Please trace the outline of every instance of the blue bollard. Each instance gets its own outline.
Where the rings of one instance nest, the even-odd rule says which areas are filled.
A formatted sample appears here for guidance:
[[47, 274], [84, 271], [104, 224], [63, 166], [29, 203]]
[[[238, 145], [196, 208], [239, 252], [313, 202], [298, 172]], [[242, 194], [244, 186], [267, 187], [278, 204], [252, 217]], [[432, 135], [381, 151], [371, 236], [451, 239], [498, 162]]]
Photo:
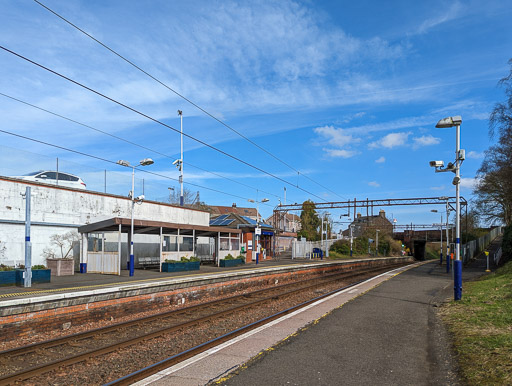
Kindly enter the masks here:
[[462, 294], [462, 261], [460, 260], [455, 260], [454, 263], [454, 300], [461, 300]]
[[449, 253], [446, 257], [446, 273], [450, 273], [450, 256]]
[[444, 264], [443, 263], [443, 254], [441, 251], [440, 256], [440, 265]]

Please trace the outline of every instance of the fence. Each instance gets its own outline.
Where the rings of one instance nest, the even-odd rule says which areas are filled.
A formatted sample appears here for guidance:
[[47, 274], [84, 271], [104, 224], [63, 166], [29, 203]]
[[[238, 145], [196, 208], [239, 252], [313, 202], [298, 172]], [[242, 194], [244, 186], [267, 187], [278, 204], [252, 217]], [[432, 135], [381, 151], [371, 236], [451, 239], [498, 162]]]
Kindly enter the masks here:
[[323, 243], [320, 241], [308, 241], [294, 240], [292, 244], [292, 258], [310, 258], [313, 252], [313, 248], [318, 248], [325, 252], [327, 250], [331, 247], [333, 243], [338, 240], [324, 240]]
[[502, 233], [502, 227], [500, 226], [494, 228], [487, 234], [475, 240], [473, 240], [461, 246], [461, 256], [464, 264], [466, 263], [476, 255], [481, 252], [498, 236]]

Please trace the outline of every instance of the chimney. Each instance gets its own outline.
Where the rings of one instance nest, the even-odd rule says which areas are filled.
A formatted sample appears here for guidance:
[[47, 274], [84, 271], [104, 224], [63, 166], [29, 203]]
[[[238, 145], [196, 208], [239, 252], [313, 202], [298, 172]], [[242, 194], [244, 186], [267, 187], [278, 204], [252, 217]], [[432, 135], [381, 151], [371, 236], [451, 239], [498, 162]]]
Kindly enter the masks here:
[[237, 206], [236, 203], [233, 203], [232, 206], [234, 208], [238, 207]]
[[361, 213], [357, 213], [357, 218], [361, 218]]
[[383, 218], [385, 218], [385, 211], [384, 210], [380, 210], [379, 212], [379, 216]]

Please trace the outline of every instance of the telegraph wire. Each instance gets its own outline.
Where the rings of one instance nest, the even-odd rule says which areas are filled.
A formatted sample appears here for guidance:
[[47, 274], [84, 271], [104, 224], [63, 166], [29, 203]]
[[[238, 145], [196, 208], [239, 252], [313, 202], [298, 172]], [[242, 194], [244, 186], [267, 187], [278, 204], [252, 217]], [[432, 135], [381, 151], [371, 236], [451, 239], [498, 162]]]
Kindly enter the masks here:
[[[301, 172], [270, 152], [223, 121], [207, 111], [200, 106], [165, 83], [149, 73], [122, 55], [99, 40], [64, 17], [37, 0], [32, 0], [59, 18], [109, 51], [141, 72], [189, 103], [190, 104], [205, 114], [230, 130], [256, 147], [295, 172], [299, 173]], [[345, 199], [345, 198], [304, 174], [303, 175], [304, 177], [316, 184], [341, 198]]]
[[[116, 165], [118, 165], [117, 162], [104, 158], [83, 152], [47, 142], [15, 133], [0, 129], [0, 132], [30, 141], [56, 148], [62, 150], [98, 160]], [[207, 187], [197, 184], [189, 182], [183, 182], [189, 185], [219, 193], [242, 199], [247, 200], [249, 198], [240, 196], [230, 193]], [[137, 171], [160, 177], [162, 178], [179, 182], [179, 180], [162, 174], [149, 171], [138, 167], [134, 167]], [[270, 207], [274, 207], [273, 205], [262, 203], [263, 204]]]
[[[58, 117], [65, 120], [72, 122], [79, 125], [106, 135], [129, 144], [146, 150], [170, 159], [173, 159], [173, 157], [150, 148], [144, 146], [126, 139], [96, 128], [62, 115], [14, 97], [0, 92], [0, 95], [15, 101], [26, 105], [39, 110]], [[192, 164], [188, 162], [183, 162], [187, 165], [211, 174], [241, 185], [247, 187], [251, 189], [258, 190], [252, 186], [230, 178], [214, 172], [212, 172]], [[272, 193], [259, 189], [261, 191], [265, 193], [281, 199], [281, 197]]]
[[[161, 121], [135, 109], [93, 89], [60, 73], [15, 52], [1, 45], [0, 46], [1, 49], [14, 55], [36, 66], [62, 78], [93, 93], [148, 119], [170, 129], [175, 132], [183, 135], [205, 146], [252, 168], [270, 176], [288, 185], [296, 187], [293, 184], [284, 179], [279, 177], [237, 157], [228, 153], [193, 136], [186, 133], [179, 133], [181, 131]], [[301, 187], [297, 186], [298, 189], [319, 199], [328, 202], [324, 198], [312, 193]]]

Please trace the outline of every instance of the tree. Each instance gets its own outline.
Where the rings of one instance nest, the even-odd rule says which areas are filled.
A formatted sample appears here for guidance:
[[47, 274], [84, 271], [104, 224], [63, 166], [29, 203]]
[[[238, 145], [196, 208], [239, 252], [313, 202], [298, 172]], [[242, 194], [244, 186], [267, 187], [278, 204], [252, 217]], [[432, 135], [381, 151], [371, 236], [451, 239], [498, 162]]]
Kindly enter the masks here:
[[[55, 234], [50, 237], [50, 243], [52, 247], [46, 247], [43, 251], [43, 256], [47, 258], [72, 258], [69, 256], [74, 246], [81, 239], [78, 233], [74, 231], [70, 231], [63, 234]], [[52, 248], [57, 247], [58, 252], [60, 249], [60, 255]]]
[[320, 235], [319, 230], [321, 224], [321, 220], [318, 215], [316, 211], [316, 207], [313, 201], [309, 200], [305, 200], [302, 205], [302, 211], [300, 216], [301, 220], [301, 229], [298, 233], [298, 237], [304, 237], [310, 241], [315, 241], [320, 239]]
[[476, 208], [484, 220], [491, 223], [501, 222], [508, 225], [512, 224], [512, 59], [508, 62], [511, 66], [509, 75], [501, 79], [499, 83], [505, 90], [506, 100], [502, 103], [496, 103], [490, 115], [489, 122], [489, 134], [491, 138], [498, 134], [498, 141], [485, 152], [485, 156], [477, 176], [479, 180], [474, 191], [475, 196]]
[[[198, 209], [207, 210], [208, 206], [203, 202], [200, 201], [199, 191], [194, 192], [184, 187], [183, 194], [184, 200], [184, 205], [185, 207]], [[168, 200], [171, 204], [176, 205], [180, 205], [180, 195], [181, 193], [180, 188], [169, 188], [170, 192]]]

